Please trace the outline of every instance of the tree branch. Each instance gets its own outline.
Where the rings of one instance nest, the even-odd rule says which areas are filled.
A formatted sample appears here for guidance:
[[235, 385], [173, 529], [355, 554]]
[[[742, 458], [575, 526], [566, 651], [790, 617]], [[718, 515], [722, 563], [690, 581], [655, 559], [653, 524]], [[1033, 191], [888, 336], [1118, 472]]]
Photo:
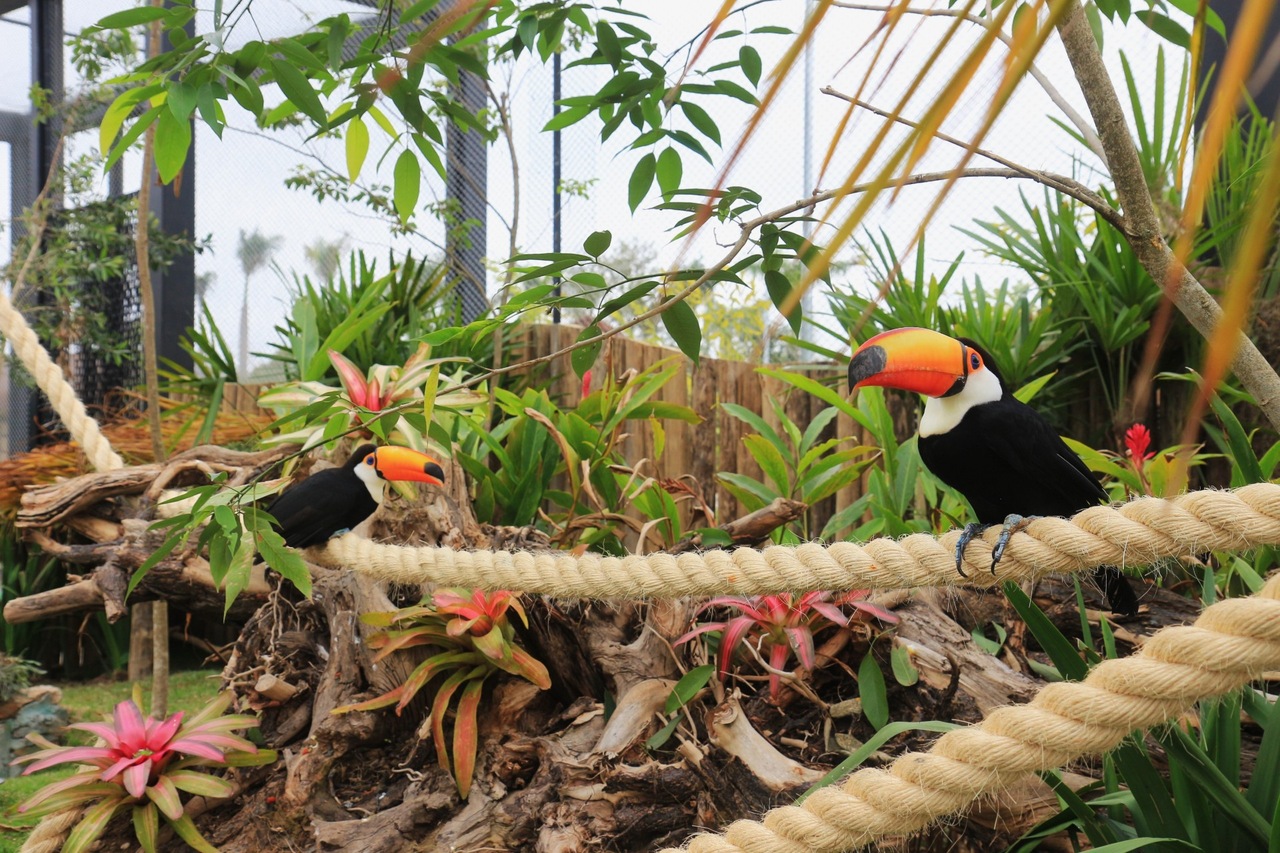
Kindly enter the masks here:
[[[828, 201], [878, 188], [876, 180], [854, 185], [847, 191], [833, 190], [820, 192], [742, 223], [739, 236], [720, 260], [707, 268], [699, 278], [655, 307], [601, 333], [544, 355], [518, 363], [496, 368], [462, 383], [459, 387], [471, 387], [494, 376], [523, 370], [529, 367], [552, 361], [578, 349], [601, 342], [661, 314], [673, 304], [683, 301], [731, 263], [750, 241], [751, 235], [762, 226]], [[916, 174], [889, 181], [894, 186], [908, 186], [964, 178], [990, 177], [1041, 180], [1040, 174], [1013, 168], [971, 168], [958, 171], [954, 170]], [[1059, 180], [1070, 180], [1055, 176]]]
[[[1195, 277], [1179, 262], [1164, 237], [1120, 103], [1080, 4], [1073, 0], [1059, 27], [1059, 33], [1099, 133], [1126, 222], [1125, 234], [1143, 268], [1159, 283], [1173, 282], [1166, 292], [1179, 310], [1206, 339], [1210, 339], [1221, 316], [1221, 308]], [[1242, 332], [1231, 368], [1276, 430], [1280, 428], [1280, 376]]]
[[[987, 149], [975, 146], [974, 153], [993, 161], [1075, 199], [1091, 208], [1116, 228], [1124, 231], [1124, 217], [1099, 195], [1083, 184], [1070, 177], [1032, 169], [1021, 165]], [[821, 89], [821, 93], [845, 100], [879, 116], [893, 120], [913, 129], [920, 125], [916, 122], [899, 116], [847, 95], [828, 86]], [[936, 130], [933, 135], [938, 139], [968, 151], [969, 143]]]

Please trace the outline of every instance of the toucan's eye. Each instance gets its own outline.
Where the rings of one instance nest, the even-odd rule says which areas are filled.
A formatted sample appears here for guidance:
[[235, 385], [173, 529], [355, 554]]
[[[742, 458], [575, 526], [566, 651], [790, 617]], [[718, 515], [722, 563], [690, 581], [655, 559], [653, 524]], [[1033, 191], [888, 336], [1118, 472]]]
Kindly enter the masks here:
[[371, 455], [367, 456], [364, 463], [371, 466], [375, 465], [375, 456], [371, 454]]
[[981, 357], [975, 352], [971, 352], [969, 356], [970, 364], [970, 369], [974, 371], [978, 370], [982, 365]]

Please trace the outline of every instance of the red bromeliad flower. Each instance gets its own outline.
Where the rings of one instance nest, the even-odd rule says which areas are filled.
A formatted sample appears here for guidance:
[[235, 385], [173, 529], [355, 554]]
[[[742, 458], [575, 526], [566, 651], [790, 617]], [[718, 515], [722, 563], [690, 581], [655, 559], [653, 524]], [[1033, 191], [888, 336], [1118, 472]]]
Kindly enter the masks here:
[[[421, 604], [391, 613], [373, 613], [362, 616], [364, 622], [389, 629], [369, 637], [369, 646], [379, 650], [374, 659], [375, 663], [397, 650], [423, 646], [434, 647], [434, 652], [418, 665], [401, 685], [373, 699], [333, 709], [335, 714], [373, 710], [394, 705], [399, 715], [423, 688], [434, 682], [437, 687], [431, 702], [430, 724], [440, 766], [453, 775], [461, 797], [467, 798], [474, 773], [478, 741], [477, 712], [485, 680], [498, 671], [516, 675], [545, 690], [551, 683], [547, 667], [516, 643], [515, 629], [508, 619], [508, 611], [515, 611], [527, 627], [528, 618], [515, 593], [503, 591], [487, 594], [479, 590], [442, 589], [433, 593], [431, 604]], [[451, 755], [445, 735], [445, 720], [457, 697]]]
[[477, 637], [487, 634], [500, 622], [505, 622], [507, 609], [514, 610], [527, 625], [527, 616], [517, 597], [509, 591], [498, 591], [490, 595], [481, 590], [474, 590], [469, 597], [465, 597], [465, 590], [438, 590], [433, 595], [436, 613], [457, 617], [448, 621], [446, 629], [449, 636], [461, 637], [465, 632]]
[[1154, 458], [1155, 454], [1147, 452], [1151, 443], [1151, 437], [1150, 432], [1146, 426], [1140, 423], [1134, 423], [1125, 433], [1124, 439], [1127, 450], [1127, 455], [1137, 463]]
[[751, 634], [758, 634], [760, 642], [769, 646], [770, 696], [776, 698], [781, 684], [779, 675], [794, 650], [803, 667], [813, 668], [816, 662], [813, 634], [833, 625], [847, 628], [854, 617], [840, 608], [845, 604], [885, 622], [897, 623], [898, 616], [863, 600], [869, 591], [856, 589], [833, 599], [833, 592], [811, 591], [795, 599], [788, 593], [751, 597], [727, 596], [711, 599], [699, 608], [698, 614], [717, 606], [727, 606], [740, 611], [740, 615], [721, 622], [704, 623], [676, 640], [677, 645], [708, 632], [721, 631], [718, 670], [721, 680], [728, 674], [736, 647]]

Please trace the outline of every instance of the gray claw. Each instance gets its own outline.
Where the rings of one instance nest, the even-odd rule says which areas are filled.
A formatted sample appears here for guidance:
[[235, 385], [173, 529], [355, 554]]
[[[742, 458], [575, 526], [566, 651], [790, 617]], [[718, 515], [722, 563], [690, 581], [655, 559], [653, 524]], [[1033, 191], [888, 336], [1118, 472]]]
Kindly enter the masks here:
[[1006, 517], [992, 554], [993, 558], [991, 566], [991, 572], [994, 576], [998, 564], [1002, 558], [1009, 541], [1013, 534], [1019, 531], [1031, 521], [1040, 516], [1023, 516], [1016, 514], [1011, 514]]
[[965, 550], [972, 539], [990, 526], [971, 521], [964, 527], [956, 544], [955, 555], [957, 572], [963, 577], [968, 577], [963, 568], [963, 558]]

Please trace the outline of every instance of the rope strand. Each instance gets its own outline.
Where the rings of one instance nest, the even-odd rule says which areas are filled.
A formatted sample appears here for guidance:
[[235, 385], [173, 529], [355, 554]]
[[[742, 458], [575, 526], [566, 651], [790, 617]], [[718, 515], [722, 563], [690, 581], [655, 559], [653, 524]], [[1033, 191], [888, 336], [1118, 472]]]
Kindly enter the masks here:
[[1233, 491], [1203, 490], [1167, 499], [1141, 497], [1117, 507], [1092, 507], [1069, 519], [1039, 518], [1013, 536], [995, 575], [990, 573], [991, 551], [1000, 530], [992, 528], [971, 543], [966, 553], [967, 581], [957, 574], [954, 553], [958, 530], [937, 537], [918, 533], [898, 540], [881, 538], [862, 543], [808, 544], [673, 555], [662, 553], [613, 557], [594, 554], [464, 551], [438, 547], [401, 547], [346, 534], [312, 550], [312, 558], [328, 567], [348, 567], [379, 579], [404, 584], [431, 583], [472, 588], [504, 589], [566, 597], [633, 598], [757, 594], [833, 589], [892, 589], [965, 583], [990, 586], [1009, 580], [1021, 582], [1055, 574], [1082, 572], [1100, 565], [1143, 566], [1160, 560], [1215, 550], [1235, 551], [1280, 542], [1280, 484], [1254, 484]]

